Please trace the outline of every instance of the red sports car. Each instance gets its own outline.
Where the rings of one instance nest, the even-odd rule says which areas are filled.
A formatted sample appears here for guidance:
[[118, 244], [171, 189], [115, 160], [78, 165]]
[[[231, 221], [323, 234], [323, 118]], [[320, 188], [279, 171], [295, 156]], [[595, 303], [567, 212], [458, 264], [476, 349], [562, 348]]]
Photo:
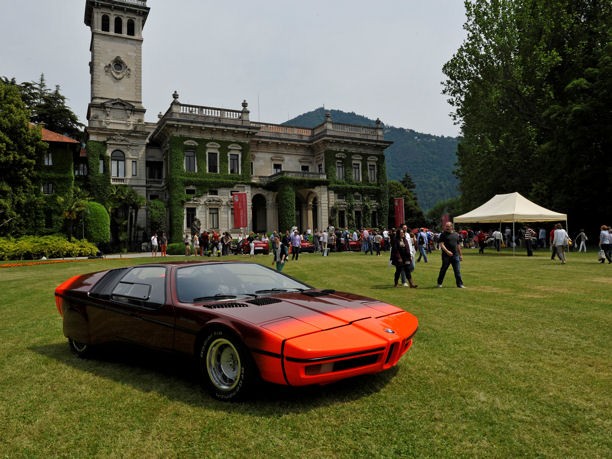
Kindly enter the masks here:
[[[260, 253], [268, 256], [270, 250], [269, 243], [259, 240], [254, 240], [254, 254]], [[243, 239], [240, 244], [241, 250], [240, 248], [240, 253], [246, 254], [250, 254], [250, 245], [248, 239]]]
[[129, 342], [155, 349], [179, 352], [195, 357], [205, 385], [217, 399], [227, 400], [242, 398], [259, 379], [271, 383], [295, 386], [323, 384], [358, 375], [380, 372], [395, 366], [400, 358], [411, 346], [418, 324], [416, 317], [400, 308], [372, 299], [348, 293], [315, 289], [290, 277], [258, 264], [242, 262], [178, 262], [142, 265], [74, 276], [58, 286], [55, 292], [57, 309], [63, 318], [63, 331], [73, 352], [84, 357], [95, 347], [106, 343]]

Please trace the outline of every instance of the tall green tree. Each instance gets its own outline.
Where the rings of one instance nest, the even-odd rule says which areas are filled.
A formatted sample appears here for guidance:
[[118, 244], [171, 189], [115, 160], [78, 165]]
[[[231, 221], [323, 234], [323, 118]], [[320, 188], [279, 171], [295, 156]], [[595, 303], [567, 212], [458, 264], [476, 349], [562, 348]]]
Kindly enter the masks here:
[[121, 249], [138, 249], [138, 242], [142, 242], [137, 233], [137, 227], [138, 215], [140, 208], [144, 206], [146, 200], [132, 188], [126, 185], [112, 185], [110, 197], [108, 204], [111, 220], [111, 232], [114, 244], [118, 244]]
[[609, 195], [611, 191], [610, 150], [610, 44], [612, 36], [612, 4], [607, 0], [471, 0], [465, 2], [467, 20], [464, 26], [467, 33], [466, 40], [443, 69], [446, 76], [444, 91], [454, 109], [453, 116], [461, 126], [462, 138], [458, 147], [458, 171], [464, 207], [469, 208], [482, 203], [497, 193], [518, 191], [544, 205], [569, 213], [571, 218], [592, 222], [603, 214], [610, 215], [612, 203], [601, 202], [597, 195]]
[[31, 112], [31, 121], [37, 124], [44, 124], [47, 129], [70, 137], [79, 140], [82, 136], [83, 124], [80, 123], [75, 113], [67, 106], [66, 97], [61, 94], [59, 85], [56, 85], [54, 90], [47, 87], [44, 75], [42, 73], [38, 81], [28, 82], [21, 83], [19, 86], [23, 100]]
[[44, 151], [47, 147], [41, 140], [40, 130], [30, 127], [29, 112], [21, 99], [19, 89], [2, 78], [0, 82], [0, 236], [18, 236], [32, 231], [33, 222], [29, 221], [32, 205], [41, 196], [40, 185], [37, 181], [35, 170], [37, 151]]
[[62, 214], [65, 222], [66, 233], [71, 241], [72, 239], [76, 225], [83, 217], [83, 213], [87, 208], [88, 198], [87, 194], [82, 191], [77, 187], [73, 187], [65, 197], [58, 198], [63, 210]]
[[[404, 198], [404, 210], [405, 222], [409, 227], [414, 228], [422, 226], [426, 224], [425, 216], [419, 206], [413, 191], [406, 187], [403, 182], [411, 183], [405, 180], [410, 177], [406, 174], [402, 182], [392, 181], [387, 182], [389, 201], [389, 208], [394, 210], [394, 198]], [[392, 228], [395, 224], [393, 212], [390, 212], [388, 226]], [[414, 184], [411, 185], [414, 189]]]

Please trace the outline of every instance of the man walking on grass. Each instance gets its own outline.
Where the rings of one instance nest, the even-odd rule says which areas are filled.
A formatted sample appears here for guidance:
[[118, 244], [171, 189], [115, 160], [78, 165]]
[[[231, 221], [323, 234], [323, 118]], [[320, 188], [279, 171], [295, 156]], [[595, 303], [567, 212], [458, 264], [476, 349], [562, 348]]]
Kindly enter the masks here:
[[439, 244], [442, 254], [442, 266], [441, 266], [437, 282], [439, 288], [441, 288], [447, 270], [450, 264], [452, 265], [457, 287], [460, 288], [465, 288], [460, 273], [460, 262], [462, 259], [461, 242], [459, 234], [454, 231], [453, 223], [447, 222], [445, 225], [444, 232], [440, 235]]

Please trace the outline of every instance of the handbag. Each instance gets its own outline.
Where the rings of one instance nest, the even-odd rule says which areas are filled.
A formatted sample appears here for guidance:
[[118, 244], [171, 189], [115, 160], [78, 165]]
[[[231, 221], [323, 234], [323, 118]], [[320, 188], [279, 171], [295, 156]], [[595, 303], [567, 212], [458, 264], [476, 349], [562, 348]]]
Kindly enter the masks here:
[[603, 249], [600, 249], [598, 253], [598, 260], [604, 260], [605, 258], [605, 253]]

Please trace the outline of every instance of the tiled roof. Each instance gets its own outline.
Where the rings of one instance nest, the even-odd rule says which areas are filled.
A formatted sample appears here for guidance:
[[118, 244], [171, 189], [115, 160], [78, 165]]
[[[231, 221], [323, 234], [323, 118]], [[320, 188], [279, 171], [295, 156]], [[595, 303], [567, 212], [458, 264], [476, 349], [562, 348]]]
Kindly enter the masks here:
[[42, 140], [46, 142], [67, 143], [75, 144], [80, 142], [71, 138], [49, 130], [41, 126], [40, 125], [42, 133]]

